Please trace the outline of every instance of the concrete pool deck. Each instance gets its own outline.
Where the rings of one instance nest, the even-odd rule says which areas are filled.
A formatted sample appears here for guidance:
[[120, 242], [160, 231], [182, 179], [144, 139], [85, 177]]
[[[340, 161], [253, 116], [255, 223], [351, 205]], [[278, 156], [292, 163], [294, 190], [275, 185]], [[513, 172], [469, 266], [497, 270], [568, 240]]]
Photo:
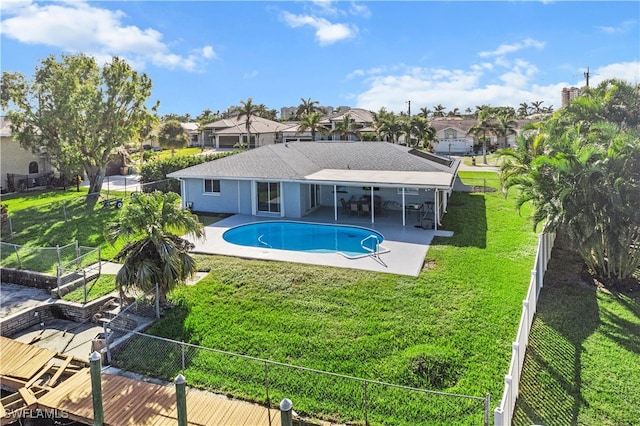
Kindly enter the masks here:
[[[376, 258], [370, 256], [354, 259], [349, 259], [337, 253], [312, 253], [243, 246], [227, 243], [222, 236], [225, 231], [233, 227], [249, 223], [279, 220], [283, 219], [276, 218], [242, 215], [235, 215], [205, 227], [206, 239], [196, 240], [191, 237], [187, 238], [195, 244], [193, 252], [197, 253], [223, 255], [245, 258], [291, 262], [365, 270], [412, 276], [418, 276], [422, 268], [429, 247], [434, 236], [447, 236], [452, 234], [447, 231], [426, 230], [409, 225], [404, 227], [396, 224], [375, 224], [359, 222], [344, 222], [340, 225], [359, 226], [375, 230], [384, 236], [384, 240], [381, 246], [389, 251], [381, 254]], [[315, 217], [295, 221], [299, 222], [333, 224], [334, 222]]]

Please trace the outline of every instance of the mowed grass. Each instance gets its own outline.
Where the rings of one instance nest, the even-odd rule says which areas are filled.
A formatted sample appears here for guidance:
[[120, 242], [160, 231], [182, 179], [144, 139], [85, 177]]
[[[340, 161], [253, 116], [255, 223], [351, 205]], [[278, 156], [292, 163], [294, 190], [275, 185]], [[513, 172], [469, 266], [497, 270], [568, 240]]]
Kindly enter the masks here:
[[[495, 406], [502, 389], [534, 258], [537, 239], [525, 214], [517, 214], [511, 200], [507, 200], [498, 192], [479, 194], [453, 193], [442, 226], [455, 232], [452, 238], [435, 238], [427, 256], [427, 265], [419, 277], [413, 277], [318, 266], [198, 255], [199, 266], [211, 273], [195, 286], [177, 288], [170, 298], [178, 306], [147, 331], [152, 334], [217, 349], [290, 364], [401, 385], [483, 397], [490, 392]], [[362, 384], [314, 375], [306, 375], [279, 368], [270, 380], [271, 401], [286, 397], [293, 400], [296, 411], [321, 417], [364, 423]], [[482, 403], [442, 397], [420, 397], [386, 389], [369, 389], [369, 421], [375, 424], [482, 424]], [[190, 357], [185, 374], [189, 383], [264, 402], [264, 366], [200, 351]], [[132, 345], [119, 357], [123, 367], [170, 379], [182, 370], [179, 361], [151, 349], [148, 341]], [[495, 173], [460, 173], [465, 179], [490, 177], [497, 184]], [[164, 343], [156, 351], [168, 351]]]
[[[547, 425], [640, 425], [640, 319], [640, 294], [627, 295], [598, 290], [575, 275], [556, 280], [542, 289], [537, 315], [532, 327], [514, 418], [514, 425], [542, 424]], [[566, 262], [552, 258], [547, 276], [556, 276], [566, 269]]]
[[115, 279], [115, 275], [104, 275], [104, 274], [87, 284], [86, 301], [85, 298], [85, 292], [84, 287], [80, 287], [63, 296], [62, 299], [68, 301], [82, 303], [89, 302], [116, 290]]
[[[117, 220], [121, 210], [111, 207], [104, 207], [99, 203], [86, 203], [87, 187], [81, 187], [78, 193], [75, 187], [64, 191], [60, 190], [34, 191], [26, 193], [13, 194], [2, 197], [2, 204], [7, 204], [12, 226], [2, 224], [1, 237], [2, 242], [26, 246], [16, 255], [12, 249], [4, 249], [1, 254], [2, 266], [26, 269], [55, 275], [58, 259], [56, 249], [39, 250], [43, 247], [54, 248], [58, 246], [62, 247], [77, 241], [80, 246], [95, 248], [101, 247], [101, 260], [112, 260], [125, 243], [119, 242], [112, 246], [105, 240], [104, 229], [106, 223]], [[73, 260], [77, 256], [73, 247], [61, 251], [62, 262]], [[219, 221], [224, 216], [201, 214], [201, 222], [206, 225]], [[109, 198], [123, 197], [125, 205], [131, 196], [130, 192], [109, 191]], [[107, 198], [105, 184], [100, 200]], [[10, 232], [12, 227], [13, 236]]]

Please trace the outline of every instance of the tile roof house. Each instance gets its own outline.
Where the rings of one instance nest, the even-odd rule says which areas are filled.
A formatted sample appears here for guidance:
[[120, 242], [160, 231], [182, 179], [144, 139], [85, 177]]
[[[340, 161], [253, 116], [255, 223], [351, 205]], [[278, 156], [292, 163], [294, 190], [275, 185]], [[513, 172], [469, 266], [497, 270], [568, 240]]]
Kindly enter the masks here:
[[345, 204], [352, 200], [375, 200], [365, 215], [373, 224], [382, 210], [390, 206], [399, 212], [398, 220], [405, 224], [407, 212], [412, 209], [421, 211], [428, 206], [436, 227], [446, 209], [447, 201], [456, 179], [459, 162], [403, 146], [382, 142], [296, 142], [268, 145], [170, 173], [168, 177], [181, 179], [182, 206], [196, 211], [294, 218], [301, 218], [323, 207], [338, 221], [339, 215], [348, 213]]
[[[240, 118], [235, 117], [223, 119], [210, 123], [206, 124], [203, 131], [205, 139], [205, 146], [212, 146], [217, 149], [228, 149], [236, 147], [242, 144], [246, 144], [247, 134], [245, 117]], [[290, 126], [286, 123], [281, 123], [256, 116], [251, 118], [250, 132], [251, 130], [251, 140], [247, 147], [253, 148], [280, 142], [280, 132]]]
[[45, 185], [44, 181], [39, 181], [49, 172], [53, 170], [47, 153], [35, 153], [30, 150], [22, 148], [18, 142], [12, 138], [10, 119], [0, 115], [0, 186], [3, 193]]

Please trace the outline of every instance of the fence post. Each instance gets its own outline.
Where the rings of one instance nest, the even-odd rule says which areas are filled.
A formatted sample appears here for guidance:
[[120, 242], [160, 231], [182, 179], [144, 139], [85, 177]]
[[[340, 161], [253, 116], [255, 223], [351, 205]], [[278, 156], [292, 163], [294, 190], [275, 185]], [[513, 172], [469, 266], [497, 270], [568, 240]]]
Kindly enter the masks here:
[[64, 204], [62, 205], [63, 209], [63, 214], [65, 222], [69, 219], [67, 219], [66, 209], [66, 205]]
[[18, 246], [16, 245], [14, 245], [14, 248], [16, 256], [18, 263], [18, 268], [21, 269], [21, 262], [19, 254]]
[[513, 373], [512, 382], [512, 386], [514, 390], [514, 397], [513, 402], [516, 399], [519, 393], [519, 383], [521, 372], [522, 365], [521, 358], [520, 344], [517, 342], [512, 342], [512, 356], [517, 360]]
[[504, 404], [506, 411], [507, 412], [502, 414], [505, 415], [506, 413], [506, 418], [503, 417], [503, 424], [507, 424], [510, 425], [511, 423], [512, 416], [515, 403], [515, 399], [513, 395], [513, 389], [511, 385], [512, 383], [512, 377], [509, 375], [505, 375], [505, 388], [509, 388], [509, 392], [507, 396], [508, 400]]
[[266, 402], [268, 413], [268, 417], [269, 425], [271, 425], [271, 407], [269, 391], [268, 369], [268, 364], [265, 360], [264, 366], [265, 368], [264, 380], [265, 380]]
[[94, 426], [102, 426], [104, 423], [104, 418], [102, 398], [101, 379], [101, 356], [96, 350], [89, 356], [90, 366], [90, 370], [92, 393], [93, 408], [94, 422]]
[[292, 426], [292, 401], [286, 398], [281, 401], [280, 405], [281, 417], [281, 426]]
[[533, 281], [535, 285], [536, 293], [536, 303], [537, 301], [540, 293], [540, 289], [537, 277], [537, 270], [535, 269], [534, 268], [531, 272], [531, 278]]
[[101, 247], [98, 247], [98, 273], [100, 276], [101, 272]]
[[181, 343], [181, 356], [182, 370], [184, 373], [185, 367], [185, 345], [183, 340]]
[[368, 397], [367, 393], [368, 383], [369, 382], [365, 381], [363, 383], [363, 408], [365, 421], [365, 425], [368, 425]]
[[11, 216], [7, 215], [8, 219], [10, 232], [10, 236], [13, 237], [13, 233], [12, 220]]
[[186, 382], [185, 377], [180, 373], [175, 379], [176, 396], [177, 404], [177, 408], [178, 426], [187, 426], [187, 416], [186, 393]]
[[159, 285], [160, 284], [156, 283], [155, 288], [155, 308], [156, 318], [158, 319], [160, 318], [160, 314], [159, 295]]
[[103, 332], [104, 334], [106, 351], [107, 361], [108, 364], [111, 364], [112, 360], [110, 349], [109, 335], [108, 332], [107, 323], [103, 323]]
[[531, 312], [529, 308], [529, 301], [524, 299], [523, 304], [523, 309], [526, 313], [527, 322], [526, 323], [526, 331], [525, 335], [528, 336], [530, 331], [531, 324], [533, 319], [532, 320]]
[[61, 258], [60, 249], [59, 245], [56, 245], [56, 251], [58, 260], [58, 264], [61, 265]]
[[489, 426], [490, 422], [490, 406], [491, 394], [487, 393], [485, 400], [484, 406], [485, 414], [484, 424], [485, 426]]
[[60, 299], [60, 287], [62, 274], [62, 270], [61, 266], [58, 265], [57, 270], [57, 290], [58, 296]]
[[87, 302], [87, 286], [86, 275], [86, 271], [87, 270], [83, 269], [83, 282], [84, 304], [88, 303]]

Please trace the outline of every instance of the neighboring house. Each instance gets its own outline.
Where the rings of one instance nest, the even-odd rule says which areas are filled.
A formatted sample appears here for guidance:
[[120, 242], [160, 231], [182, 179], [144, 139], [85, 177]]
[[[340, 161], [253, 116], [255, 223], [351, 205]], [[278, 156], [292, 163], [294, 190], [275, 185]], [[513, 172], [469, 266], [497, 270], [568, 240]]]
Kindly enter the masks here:
[[10, 122], [5, 116], [0, 116], [0, 183], [2, 192], [13, 192], [17, 190], [46, 185], [44, 176], [53, 170], [52, 169], [47, 153], [34, 153], [30, 150], [22, 148], [17, 141], [13, 139], [10, 127]]
[[269, 145], [174, 172], [167, 176], [181, 179], [182, 206], [196, 211], [294, 218], [301, 218], [316, 210], [323, 208], [337, 220], [346, 211], [344, 204], [350, 200], [374, 199], [376, 205], [366, 214], [373, 224], [382, 207], [397, 211], [398, 223], [406, 224], [406, 218], [413, 208], [416, 215], [424, 206], [430, 209], [432, 217], [437, 215], [436, 226], [446, 209], [448, 198], [454, 186], [459, 162], [407, 147], [385, 142], [327, 142], [297, 142]]
[[181, 123], [181, 125], [189, 137], [189, 141], [188, 146], [191, 147], [204, 147], [203, 143], [206, 139], [203, 138], [203, 134], [199, 129], [199, 124], [194, 122], [189, 122], [187, 123]]
[[[205, 146], [210, 146], [216, 149], [231, 149], [247, 143], [246, 116], [240, 119], [236, 116], [231, 118], [219, 120], [205, 125], [202, 136], [205, 138]], [[256, 116], [251, 118], [251, 140], [248, 145], [249, 149], [281, 142], [280, 138], [282, 130], [291, 126], [286, 123], [281, 123]]]
[[[436, 141], [434, 144], [434, 150], [436, 153], [449, 154], [469, 154], [474, 153], [474, 146], [481, 145], [480, 141], [472, 135], [468, 134], [469, 130], [477, 124], [477, 120], [473, 118], [445, 117], [433, 119], [430, 124], [436, 129]], [[497, 148], [505, 148], [510, 146], [514, 146], [517, 134], [524, 125], [538, 120], [532, 119], [521, 119], [516, 121], [517, 125], [514, 133], [508, 136], [506, 142], [503, 136], [498, 138], [494, 132], [488, 130], [486, 134], [487, 138], [487, 149], [492, 145]]]
[[[348, 116], [351, 122], [356, 124], [360, 132], [373, 131], [372, 125], [374, 121], [373, 113], [368, 110], [360, 108], [353, 108], [341, 114], [326, 118], [320, 122], [322, 124], [331, 130], [335, 129], [337, 123], [342, 122], [345, 116]], [[340, 140], [343, 136], [337, 134], [333, 135], [328, 135], [322, 136], [333, 140]], [[358, 138], [350, 134], [349, 140], [357, 140]]]

